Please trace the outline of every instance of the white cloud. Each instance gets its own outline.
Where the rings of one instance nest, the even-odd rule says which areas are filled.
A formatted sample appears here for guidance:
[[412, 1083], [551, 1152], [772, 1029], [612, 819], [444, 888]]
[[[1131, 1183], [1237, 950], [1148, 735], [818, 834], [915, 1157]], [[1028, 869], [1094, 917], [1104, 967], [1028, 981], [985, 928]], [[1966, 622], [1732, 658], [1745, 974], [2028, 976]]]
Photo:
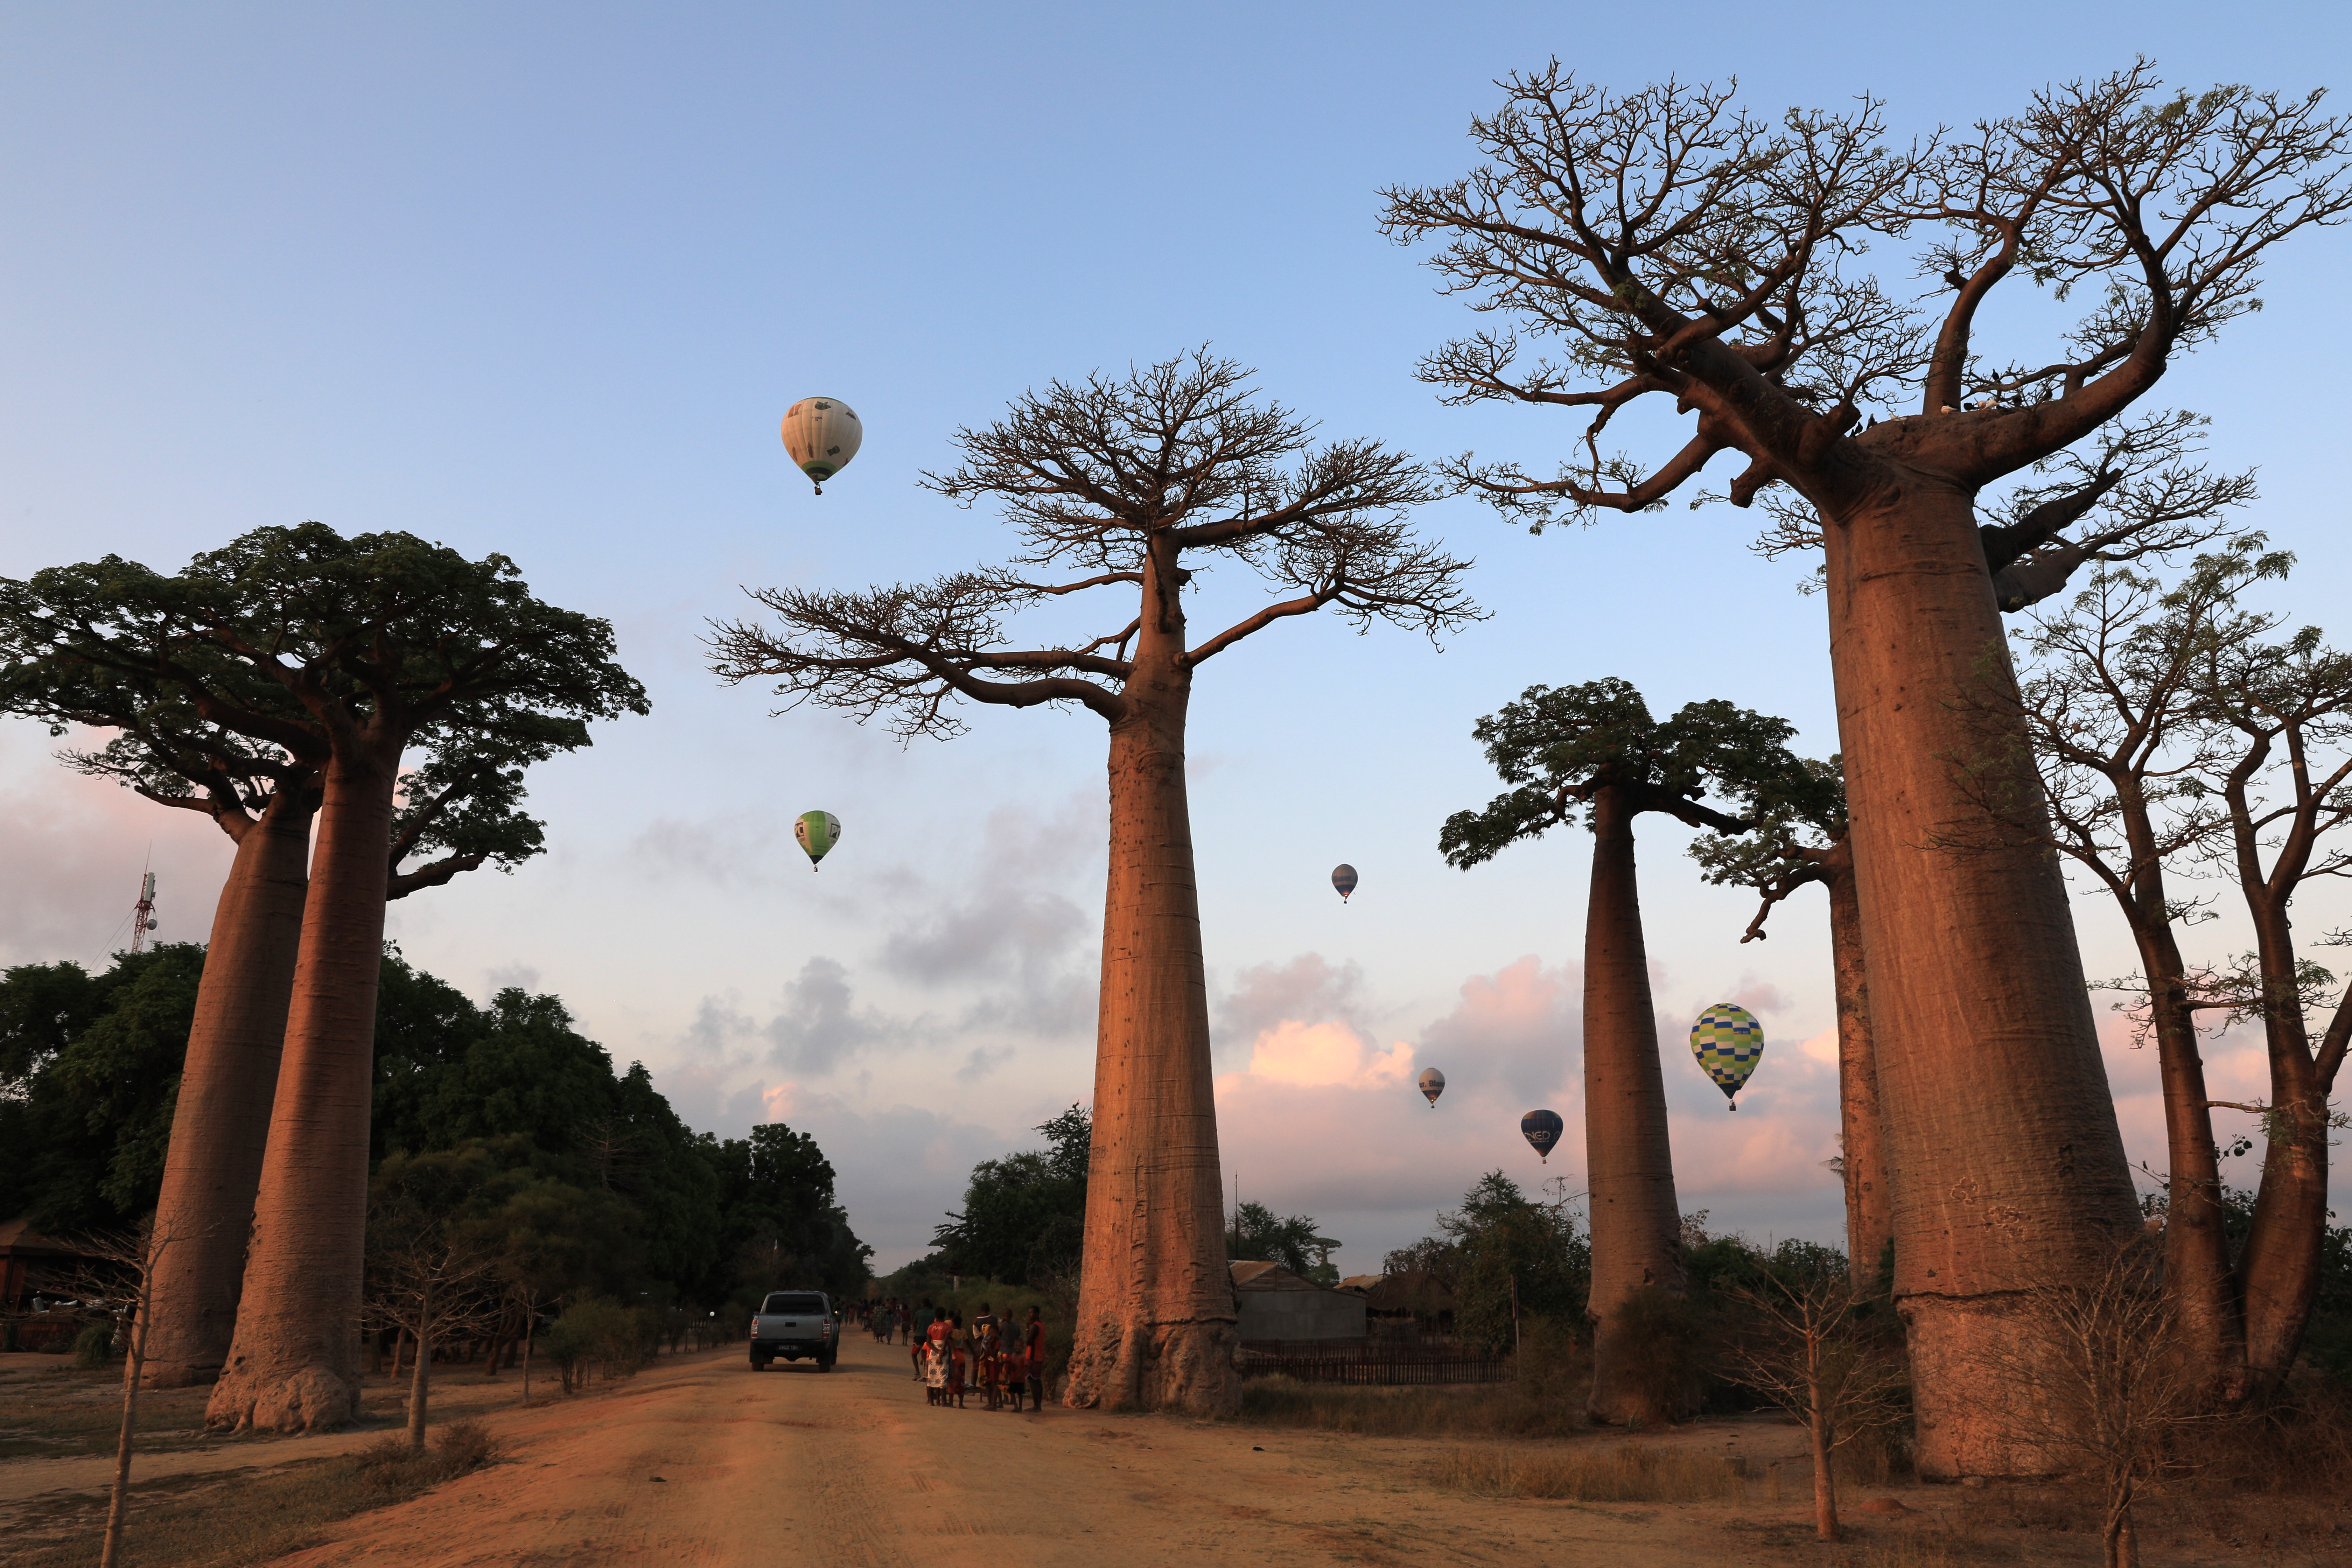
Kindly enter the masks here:
[[1380, 1089], [1403, 1082], [1412, 1077], [1412, 1047], [1400, 1041], [1387, 1051], [1379, 1051], [1360, 1032], [1345, 1023], [1330, 1022], [1311, 1025], [1287, 1018], [1261, 1033], [1254, 1043], [1247, 1075], [1264, 1080], [1305, 1086], [1337, 1086]]

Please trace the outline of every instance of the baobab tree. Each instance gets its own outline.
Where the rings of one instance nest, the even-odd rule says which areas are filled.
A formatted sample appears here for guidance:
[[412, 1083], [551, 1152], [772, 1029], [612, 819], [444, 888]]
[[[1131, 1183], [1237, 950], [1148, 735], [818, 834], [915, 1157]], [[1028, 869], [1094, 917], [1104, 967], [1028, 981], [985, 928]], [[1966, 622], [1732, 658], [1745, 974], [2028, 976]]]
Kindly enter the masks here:
[[[1583, 1070], [1591, 1237], [1590, 1315], [1596, 1328], [1591, 1414], [1599, 1422], [1650, 1423], [1688, 1415], [1696, 1390], [1662, 1391], [1634, 1373], [1629, 1336], [1640, 1331], [1627, 1308], [1643, 1290], [1684, 1293], [1680, 1213], [1675, 1189], [1663, 1075], [1638, 895], [1633, 825], [1642, 813], [1662, 813], [1721, 834], [1739, 834], [1785, 795], [1809, 800], [1822, 790], [1818, 778], [1785, 748], [1792, 726], [1718, 700], [1689, 704], [1663, 724], [1654, 721], [1637, 690], [1612, 678], [1572, 688], [1533, 687], [1473, 730], [1509, 790], [1480, 812], [1458, 811], [1441, 828], [1439, 846], [1450, 864], [1467, 870], [1512, 844], [1583, 817], [1594, 837], [1584, 951]], [[1734, 816], [1700, 804], [1709, 792], [1738, 801], [1751, 815]]]
[[1803, 763], [1818, 786], [1802, 794], [1784, 794], [1759, 813], [1752, 832], [1742, 836], [1696, 839], [1688, 850], [1714, 883], [1752, 886], [1762, 900], [1740, 941], [1764, 940], [1773, 907], [1807, 885], [1820, 884], [1827, 893], [1837, 1021], [1841, 1143], [1838, 1169], [1844, 1192], [1848, 1246], [1854, 1279], [1864, 1285], [1877, 1279], [1892, 1238], [1892, 1192], [1886, 1173], [1866, 972], [1841, 758]]
[[[307, 885], [310, 825], [319, 805], [320, 757], [250, 741], [200, 716], [184, 688], [127, 673], [144, 650], [120, 638], [108, 649], [119, 664], [99, 665], [44, 633], [60, 605], [49, 605], [26, 584], [0, 581], [0, 710], [41, 720], [58, 735], [72, 725], [115, 731], [103, 748], [59, 753], [78, 772], [112, 779], [155, 803], [207, 815], [237, 847], [216, 904], [177, 1096], [157, 1214], [162, 1233], [184, 1238], [155, 1264], [149, 1285], [157, 1307], [142, 1361], [145, 1384], [161, 1388], [209, 1381], [226, 1361], [290, 995]], [[405, 773], [388, 858], [388, 899], [399, 899], [491, 862], [508, 868], [543, 849], [541, 825], [519, 811], [523, 768], [557, 750], [564, 738], [543, 724], [488, 735], [457, 727], [442, 737], [457, 748]]]
[[[900, 738], [960, 733], [957, 703], [1085, 707], [1108, 726], [1109, 846], [1084, 1263], [1066, 1402], [1083, 1407], [1172, 1406], [1217, 1413], [1234, 1408], [1234, 1309], [1225, 1264], [1206, 996], [1184, 766], [1185, 725], [1195, 674], [1207, 661], [1281, 621], [1324, 611], [1362, 626], [1378, 620], [1437, 635], [1480, 614], [1459, 584], [1469, 564], [1413, 536], [1403, 518], [1437, 491], [1413, 460], [1368, 439], [1312, 445], [1310, 425], [1279, 405], [1252, 401], [1247, 370], [1202, 353], [1023, 395], [998, 423], [956, 433], [962, 465], [921, 482], [956, 502], [998, 501], [1024, 545], [1012, 563], [864, 591], [766, 589], [753, 595], [776, 621], [717, 623], [711, 643], [716, 672], [730, 683], [775, 677], [780, 695], [871, 719], [884, 715]], [[1135, 606], [1100, 637], [1024, 649], [1007, 646], [1004, 617], [1063, 595], [1108, 590]], [[1206, 638], [1191, 640], [1183, 596], [1205, 560], [1238, 563], [1286, 593]]]
[[[1726, 491], [1737, 506], [1784, 484], [1822, 520], [1832, 652], [1895, 1202], [1895, 1280], [1917, 1373], [1918, 1459], [1927, 1475], [2039, 1469], [2046, 1459], [1967, 1416], [1991, 1394], [1969, 1349], [1988, 1336], [2044, 1331], [2012, 1310], [2025, 1282], [2096, 1269], [2137, 1221], [2059, 866], [2039, 850], [1955, 858], [1929, 846], [1983, 817], [1961, 778], [2003, 768], [2033, 791], [2021, 721], [1979, 697], [2013, 688], [1976, 499], [1986, 487], [2093, 438], [2146, 397], [2173, 361], [2253, 307], [2258, 266], [2273, 244], [2352, 211], [2345, 124], [2322, 116], [2319, 93], [2293, 99], [2236, 87], [2173, 93], [2144, 60], [2119, 73], [2039, 90], [2020, 111], [1891, 150], [1877, 99], [1843, 113], [1795, 109], [1771, 122], [1738, 108], [1731, 89], [1669, 83], [1617, 95], [1553, 66], [1505, 80], [1502, 110], [1472, 124], [1485, 163], [1461, 180], [1386, 192], [1383, 230], [1402, 243], [1434, 237], [1444, 285], [1565, 348], [1526, 364], [1511, 331], [1481, 332], [1438, 349], [1422, 369], [1455, 403], [1500, 400], [1585, 410], [1580, 451], [1550, 479], [1464, 457], [1450, 470], [1511, 517], [1533, 523], [1651, 510], [1728, 451], [1747, 460]], [[2019, 280], [2092, 301], [2053, 353], [1984, 342], [1979, 318], [1995, 289]], [[1650, 396], [1693, 417], [1690, 439], [1655, 463], [1598, 447], [1616, 412]], [[1890, 239], [1950, 295], [1935, 320], [1923, 320], [1861, 268], [1870, 245]]]
[[555, 750], [587, 745], [587, 721], [646, 709], [642, 689], [614, 662], [608, 624], [534, 600], [509, 561], [494, 554], [478, 562], [404, 533], [343, 537], [317, 522], [255, 531], [168, 577], [119, 558], [39, 572], [21, 585], [26, 609], [11, 657], [73, 661], [167, 692], [208, 724], [308, 763], [319, 778], [317, 828], [232, 1347], [209, 1405], [214, 1426], [310, 1427], [355, 1415], [375, 994], [405, 752], [422, 739], [516, 734]]
[[[1993, 520], [1979, 528], [1999, 607], [2014, 616], [2056, 595], [2085, 563], [2104, 570], [2148, 560], [2163, 561], [2211, 542], [2229, 529], [2231, 512], [2254, 494], [2252, 473], [2214, 473], [2200, 458], [2205, 416], [2169, 408], [2136, 416], [2102, 429], [2088, 449], [2054, 454], [1988, 508]], [[1701, 839], [1691, 847], [1715, 881], [1754, 885], [1763, 900], [1743, 940], [1763, 940], [1773, 906], [1811, 881], [1828, 892], [1839, 1016], [1843, 1179], [1846, 1193], [1850, 1254], [1860, 1269], [1874, 1269], [1891, 1240], [1891, 1205], [1871, 1036], [1861, 917], [1841, 772], [1830, 816], [1783, 816], [1739, 839]], [[2086, 847], [2070, 804], [2097, 811], [2131, 797], [2072, 792], [2042, 768], [2042, 784], [2069, 794], [2046, 817], [2031, 800], [2021, 819], [2011, 821], [2012, 796], [2001, 773], [1979, 798], [2008, 843], [2021, 847], [2057, 823], [2063, 852], [2078, 856]], [[1768, 558], [1822, 549], [1825, 535], [1819, 515], [1782, 486], [1758, 498], [1771, 519], [1755, 548]], [[2200, 1200], [2183, 1205], [2169, 1277], [2177, 1285], [2209, 1272], [2220, 1251], [2194, 1265], [2178, 1250], [2200, 1244]], [[2053, 737], [2037, 713], [2042, 700], [2029, 690], [2025, 707], [2036, 762], [2051, 761]], [[2147, 754], [2143, 720], [2127, 716], [2113, 762]], [[2191, 1151], [2174, 1143], [2174, 1182], [2201, 1182]], [[2217, 1330], [2224, 1316], [2217, 1298], [2204, 1312], [2184, 1306], [2184, 1321]], [[1938, 847], [1965, 853], [1971, 847], [1947, 836]], [[2158, 722], [2157, 735], [2168, 741], [2176, 730]]]

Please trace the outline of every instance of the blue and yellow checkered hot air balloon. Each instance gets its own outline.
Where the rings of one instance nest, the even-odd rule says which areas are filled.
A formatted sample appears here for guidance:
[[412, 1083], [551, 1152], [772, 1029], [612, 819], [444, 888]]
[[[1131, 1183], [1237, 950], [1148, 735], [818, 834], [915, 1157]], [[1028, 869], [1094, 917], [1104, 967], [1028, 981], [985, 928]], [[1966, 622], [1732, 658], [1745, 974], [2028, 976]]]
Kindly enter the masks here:
[[[1743, 1088], [1759, 1062], [1765, 1046], [1759, 1021], [1742, 1006], [1720, 1002], [1702, 1013], [1690, 1032], [1690, 1046], [1696, 1061], [1730, 1100]], [[1729, 1109], [1737, 1110], [1736, 1100]]]

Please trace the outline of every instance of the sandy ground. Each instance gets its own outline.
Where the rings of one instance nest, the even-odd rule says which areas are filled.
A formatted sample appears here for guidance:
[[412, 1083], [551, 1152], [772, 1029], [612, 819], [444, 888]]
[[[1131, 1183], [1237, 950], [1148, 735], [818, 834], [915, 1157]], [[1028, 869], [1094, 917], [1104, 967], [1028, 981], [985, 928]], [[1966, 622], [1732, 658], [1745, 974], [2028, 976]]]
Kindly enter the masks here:
[[754, 1373], [738, 1351], [663, 1363], [604, 1394], [524, 1409], [482, 1410], [509, 1449], [507, 1461], [410, 1502], [336, 1525], [331, 1541], [281, 1560], [281, 1566], [504, 1564], [530, 1568], [624, 1563], [884, 1565], [1190, 1564], [1221, 1562], [1510, 1564], [1601, 1562], [1612, 1568], [1684, 1568], [1787, 1562], [1776, 1540], [1807, 1524], [1799, 1432], [1769, 1420], [1698, 1423], [1663, 1438], [1747, 1457], [1755, 1467], [1792, 1459], [1784, 1505], [1660, 1507], [1489, 1500], [1436, 1489], [1423, 1477], [1429, 1461], [1450, 1444], [1327, 1436], [1156, 1416], [1107, 1416], [1049, 1406], [1043, 1414], [931, 1409], [908, 1374], [906, 1352], [855, 1334], [832, 1374], [785, 1363]]

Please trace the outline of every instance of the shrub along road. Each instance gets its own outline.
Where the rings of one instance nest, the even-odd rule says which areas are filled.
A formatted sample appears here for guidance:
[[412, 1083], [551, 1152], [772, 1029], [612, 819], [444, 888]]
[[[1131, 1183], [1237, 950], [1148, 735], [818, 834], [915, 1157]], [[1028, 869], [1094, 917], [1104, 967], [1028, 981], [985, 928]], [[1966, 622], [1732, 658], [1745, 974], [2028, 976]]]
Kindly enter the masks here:
[[[1772, 1539], [1808, 1525], [1801, 1433], [1769, 1422], [1711, 1423], [1675, 1430], [1666, 1441], [1792, 1463], [1782, 1503], [1732, 1505], [1576, 1504], [1486, 1499], [1437, 1489], [1428, 1473], [1460, 1443], [1370, 1438], [1153, 1416], [1108, 1416], [1050, 1406], [1037, 1414], [929, 1408], [909, 1373], [907, 1352], [854, 1332], [834, 1373], [783, 1363], [754, 1374], [738, 1353], [667, 1360], [605, 1393], [488, 1416], [508, 1459], [415, 1500], [342, 1521], [331, 1541], [280, 1561], [284, 1568], [530, 1563], [535, 1568], [651, 1562], [882, 1568], [950, 1561], [964, 1565], [1199, 1563], [1256, 1555], [1265, 1562], [1502, 1564], [1585, 1560], [1601, 1552], [1614, 1568], [1780, 1562]], [[1576, 1440], [1614, 1446], [1622, 1436], [1597, 1433]]]

